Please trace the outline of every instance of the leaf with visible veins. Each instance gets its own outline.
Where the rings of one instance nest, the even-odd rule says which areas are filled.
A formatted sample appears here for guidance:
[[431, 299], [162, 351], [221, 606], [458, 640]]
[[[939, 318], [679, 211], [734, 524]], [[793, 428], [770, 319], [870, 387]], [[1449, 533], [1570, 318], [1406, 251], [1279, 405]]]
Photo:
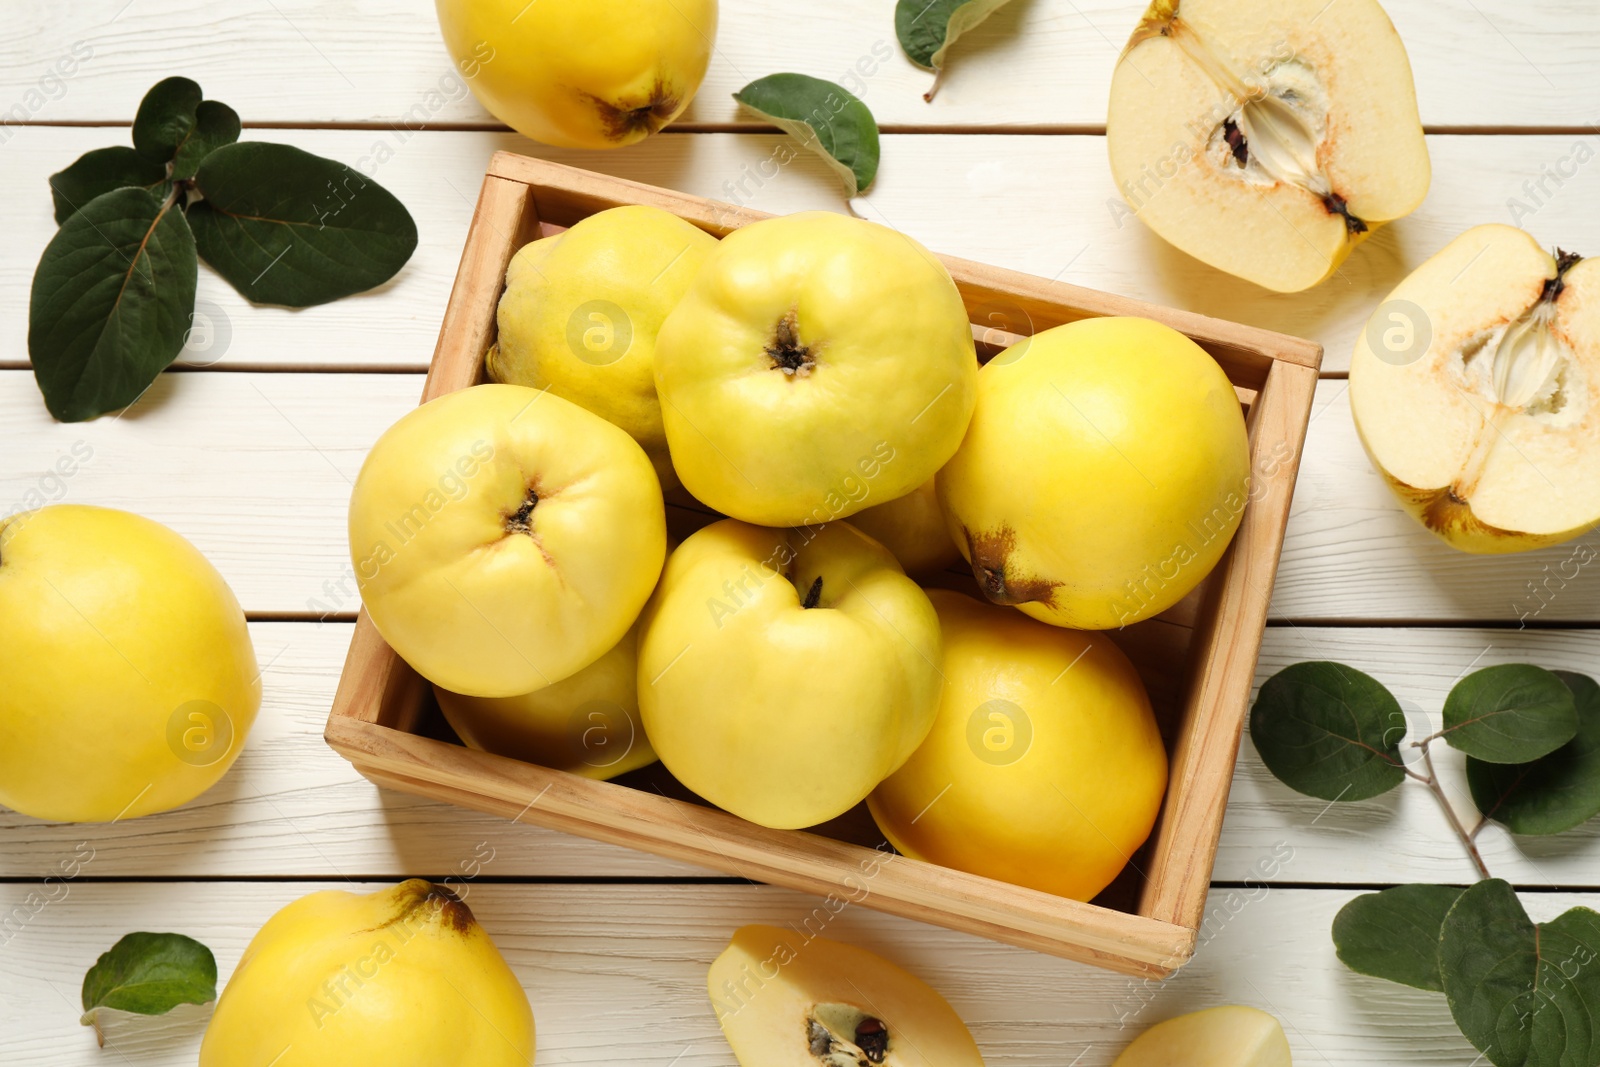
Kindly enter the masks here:
[[1463, 1034], [1497, 1067], [1591, 1067], [1600, 1062], [1600, 914], [1588, 908], [1573, 908], [1548, 923], [1533, 924], [1510, 885], [1501, 879], [1481, 881], [1463, 892], [1444, 919], [1438, 955], [1440, 974], [1451, 1012]]
[[1330, 662], [1304, 662], [1283, 669], [1262, 685], [1250, 718], [1250, 735], [1264, 763], [1275, 776], [1300, 793], [1330, 801], [1357, 801], [1383, 794], [1403, 781], [1406, 773], [1397, 745], [1407, 732], [1404, 712], [1391, 692], [1370, 676], [1344, 665]]
[[197, 272], [194, 238], [180, 209], [143, 188], [125, 187], [98, 196], [64, 222], [42, 255], [34, 276], [30, 302], [28, 348], [35, 376], [52, 416], [67, 422], [84, 421], [131, 404], [181, 352], [194, 306]]
[[1524, 835], [1549, 835], [1572, 829], [1600, 813], [1600, 685], [1585, 675], [1559, 671], [1553, 672], [1573, 694], [1579, 725], [1578, 733], [1568, 744], [1535, 761], [1519, 764], [1496, 764], [1468, 757], [1466, 767], [1468, 783], [1475, 803], [1483, 814], [1507, 827], [1511, 832]]

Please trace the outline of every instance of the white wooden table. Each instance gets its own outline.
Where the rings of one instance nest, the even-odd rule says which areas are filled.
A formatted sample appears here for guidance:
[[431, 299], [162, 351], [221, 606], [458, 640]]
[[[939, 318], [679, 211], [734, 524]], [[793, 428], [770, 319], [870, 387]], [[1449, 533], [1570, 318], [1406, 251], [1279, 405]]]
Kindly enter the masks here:
[[[0, 1065], [192, 1064], [206, 1012], [190, 1009], [138, 1030], [112, 1029], [105, 1051], [77, 1023], [79, 981], [98, 953], [131, 929], [181, 930], [213, 946], [225, 979], [254, 929], [275, 909], [312, 888], [455, 876], [529, 991], [539, 1024], [539, 1063], [732, 1065], [704, 993], [704, 969], [736, 926], [754, 920], [784, 923], [815, 906], [809, 897], [375, 789], [325, 746], [320, 737], [357, 608], [343, 530], [349, 486], [371, 441], [417, 400], [485, 162], [502, 147], [718, 198], [731, 193], [768, 212], [842, 207], [836, 182], [821, 164], [801, 159], [765, 182], [744, 178], [778, 143], [736, 111], [729, 93], [762, 74], [791, 69], [836, 79], [893, 37], [890, 0], [727, 0], [713, 69], [684, 123], [640, 146], [614, 153], [549, 150], [500, 129], [455, 81], [425, 0], [7, 0], [0, 23], [0, 110], [27, 120], [0, 128], [0, 505], [8, 512], [35, 487], [67, 500], [132, 509], [175, 527], [215, 560], [246, 606], [265, 675], [265, 706], [243, 757], [223, 783], [184, 810], [107, 827], [44, 824], [0, 810]], [[1325, 343], [1327, 356], [1259, 677], [1304, 658], [1337, 658], [1375, 674], [1430, 715], [1467, 669], [1508, 660], [1600, 672], [1600, 575], [1592, 565], [1570, 575], [1573, 546], [1492, 560], [1454, 554], [1399, 513], [1360, 449], [1349, 416], [1344, 375], [1353, 339], [1378, 299], [1408, 271], [1470, 224], [1519, 221], [1543, 243], [1600, 255], [1600, 164], [1573, 165], [1600, 151], [1600, 9], [1590, 0], [1388, 0], [1410, 54], [1435, 167], [1432, 193], [1416, 215], [1375, 235], [1329, 283], [1303, 296], [1276, 296], [1211, 271], [1116, 214], [1102, 136], [1111, 65], [1144, 5], [1136, 0], [1017, 0], [961, 45], [935, 105], [920, 100], [929, 78], [894, 52], [861, 91], [885, 130], [882, 174], [869, 202], [884, 219], [943, 252], [1297, 333]], [[35, 261], [54, 229], [45, 177], [91, 147], [123, 142], [139, 96], [159, 78], [181, 72], [242, 113], [246, 137], [284, 141], [365, 168], [409, 205], [421, 232], [414, 260], [380, 291], [301, 312], [251, 307], [203, 268], [199, 295], [227, 325], [227, 343], [190, 353], [124, 417], [70, 426], [50, 421], [26, 364], [26, 296]], [[1467, 881], [1473, 873], [1431, 800], [1416, 789], [1333, 809], [1293, 794], [1267, 774], [1245, 742], [1217, 863], [1210, 914], [1197, 960], [1160, 986], [850, 907], [829, 930], [904, 963], [949, 996], [993, 1065], [1106, 1065], [1139, 1028], [1182, 1011], [1234, 1001], [1276, 1013], [1301, 1065], [1474, 1064], [1441, 998], [1353, 975], [1336, 962], [1327, 930], [1334, 912], [1356, 892], [1408, 880]], [[1536, 920], [1600, 895], [1600, 832], [1592, 826], [1555, 839], [1515, 841], [1493, 827], [1482, 840], [1489, 868], [1525, 890]], [[43, 472], [85, 442], [93, 457], [60, 486]], [[1444, 761], [1448, 787], [1466, 805], [1459, 765]], [[69, 79], [46, 76], [69, 53], [83, 60]], [[88, 858], [76, 880], [55, 879], [64, 860]]]

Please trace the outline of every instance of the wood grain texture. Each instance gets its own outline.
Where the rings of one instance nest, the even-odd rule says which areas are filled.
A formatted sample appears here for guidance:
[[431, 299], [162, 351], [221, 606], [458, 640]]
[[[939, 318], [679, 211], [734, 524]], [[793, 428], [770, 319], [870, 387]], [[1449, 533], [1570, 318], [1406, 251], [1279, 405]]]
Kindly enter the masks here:
[[[1142, 315], [1185, 332], [1212, 352], [1235, 385], [1256, 392], [1248, 414], [1252, 485], [1237, 536], [1193, 609], [1198, 625], [1184, 651], [1154, 666], [1156, 676], [1189, 673], [1177, 703], [1175, 767], [1136, 915], [1061, 899], [909, 859], [885, 865], [880, 851], [811, 834], [767, 829], [707, 808], [614, 783], [598, 782], [444, 744], [420, 732], [427, 692], [413, 671], [376, 637], [370, 618], [361, 617], [325, 733], [328, 743], [377, 783], [554, 828], [833, 898], [848, 894], [869, 870], [875, 887], [869, 906], [1131, 974], [1164, 977], [1188, 959], [1204, 902], [1233, 768], [1237, 737], [1262, 636], [1322, 352], [1315, 343], [947, 256], [946, 265], [974, 322], [996, 301], [1018, 305], [1038, 329], [1102, 315]], [[481, 381], [507, 262], [540, 225], [571, 225], [620, 205], [650, 205], [722, 236], [768, 216], [685, 194], [502, 151], [491, 158], [429, 375], [426, 400]]]
[[[1282, 1020], [1297, 1064], [1356, 1067], [1384, 1064], [1465, 1067], [1476, 1055], [1455, 1029], [1443, 997], [1352, 974], [1336, 962], [1328, 932], [1333, 916], [1352, 891], [1215, 889], [1208, 904], [1205, 942], [1194, 962], [1165, 984], [1129, 978], [852, 907], [819, 915], [815, 898], [762, 886], [520, 886], [464, 883], [457, 885], [530, 994], [538, 1028], [539, 1062], [627, 1067], [735, 1067], [706, 995], [706, 969], [736, 927], [753, 921], [788, 926], [861, 945], [913, 971], [942, 993], [968, 1024], [989, 1063], [1009, 1067], [1106, 1067], [1141, 1028], [1184, 1012], [1227, 1003], [1251, 1004]], [[129, 929], [169, 929], [192, 935], [214, 948], [222, 980], [232, 973], [245, 944], [266, 917], [303, 893], [324, 887], [367, 892], [377, 884], [64, 884], [60, 898], [37, 909], [28, 903], [29, 886], [0, 885], [0, 916], [20, 908], [28, 920], [0, 948], [0, 1062], [65, 1067], [163, 1067], [192, 1062], [207, 1011], [185, 1008], [175, 1019], [114, 1022], [107, 1050], [95, 1049], [92, 1032], [77, 1025], [77, 985], [94, 957]], [[1527, 900], [1534, 919], [1543, 920], [1591, 898], [1543, 893]]]
[[[396, 877], [411, 873], [441, 878], [460, 874], [481, 844], [496, 854], [485, 873], [508, 878], [707, 876], [716, 872], [374, 787], [320, 738], [353, 627], [348, 623], [255, 623], [251, 628], [264, 673], [265, 706], [239, 763], [218, 786], [185, 809], [105, 827], [46, 824], [0, 810], [0, 878], [45, 878], [86, 841], [95, 853], [87, 873], [97, 877]], [[1213, 876], [1220, 882], [1389, 884], [1404, 881], [1462, 881], [1471, 869], [1430, 797], [1408, 785], [1376, 801], [1334, 806], [1299, 796], [1271, 778], [1246, 737], [1241, 747]], [[1277, 626], [1267, 632], [1255, 684], [1292, 662], [1323, 657], [1345, 662], [1380, 678], [1412, 706], [1418, 732], [1425, 716], [1436, 726], [1445, 695], [1458, 676], [1475, 666], [1524, 661], [1600, 675], [1600, 631], [1516, 632], [1464, 629], [1317, 628]], [[1523, 886], [1600, 886], [1600, 827], [1599, 822], [1550, 839], [1516, 838], [1491, 825], [1480, 839], [1490, 871]], [[1470, 816], [1460, 759], [1449, 749], [1438, 756], [1446, 787]]]
[[1187, 658], [1191, 677], [1170, 771], [1168, 794], [1149, 860], [1150, 877], [1141, 892], [1139, 913], [1197, 930], [1225, 813], [1246, 706], [1261, 645], [1287, 517], [1286, 503], [1292, 494], [1317, 381], [1315, 365], [1275, 363], [1249, 416], [1252, 461], [1249, 505], [1222, 570], [1206, 594], [1216, 599], [1201, 610]]
[[[265, 3], [190, 0], [89, 0], [64, 19], [53, 0], [11, 0], [0, 36], [0, 100], [21, 104], [29, 122], [127, 122], [144, 90], [179, 67], [252, 123], [493, 124], [471, 97], [443, 48], [429, 0], [275, 0]], [[1145, 0], [1016, 0], [960, 41], [951, 52], [949, 76], [931, 106], [921, 99], [932, 78], [899, 54], [890, 0], [816, 0], [778, 24], [762, 4], [725, 2], [711, 69], [683, 123], [753, 123], [730, 96], [747, 82], [775, 71], [798, 71], [843, 83], [866, 101], [882, 124], [894, 127], [1103, 127], [1112, 68], [1146, 5]], [[1536, 5], [1507, 0], [1391, 0], [1385, 5], [1409, 52], [1423, 121], [1430, 126], [1508, 127], [1595, 124], [1595, 97], [1576, 91], [1600, 64], [1600, 12], [1586, 0], [1550, 0]]]
[[[947, 255], [1310, 338], [1325, 345], [1324, 371], [1347, 369], [1354, 342], [1384, 295], [1415, 267], [1472, 224], [1519, 221], [1544, 244], [1600, 254], [1600, 164], [1582, 166], [1558, 185], [1546, 176], [1558, 165], [1571, 170], [1577, 142], [1600, 155], [1600, 135], [1531, 137], [1443, 136], [1430, 138], [1435, 178], [1429, 198], [1413, 216], [1377, 231], [1326, 284], [1288, 297], [1231, 278], [1168, 246], [1120, 208], [1101, 137], [886, 135], [882, 176], [863, 209]], [[418, 251], [395, 278], [371, 293], [299, 311], [250, 306], [207, 268], [199, 272], [200, 311], [220, 317], [226, 329], [179, 357], [198, 366], [427, 367], [462, 253], [463, 242], [485, 166], [495, 150], [509, 149], [771, 212], [845, 208], [837, 178], [808, 153], [779, 168], [784, 139], [760, 133], [659, 137], [621, 153], [545, 150], [515, 135], [486, 132], [421, 132], [400, 143], [391, 130], [249, 130], [249, 138], [288, 142], [367, 171], [404, 201], [419, 223]], [[55, 231], [46, 178], [86, 150], [127, 140], [121, 128], [17, 128], [0, 153], [0, 177], [14, 194], [0, 203], [0, 223], [18, 252], [0, 259], [0, 288], [26, 293], [38, 255]], [[0, 366], [26, 363], [26, 300], [0, 301]], [[1024, 309], [1002, 304], [989, 310], [1000, 324], [1027, 319]], [[1528, 206], [1513, 219], [1511, 200]], [[382, 145], [395, 154], [379, 165]], [[1522, 188], [1543, 180], [1544, 193]]]
[[341, 718], [336, 715], [326, 728], [329, 742], [377, 783], [468, 808], [708, 866], [724, 874], [815, 893], [830, 911], [845, 902], [859, 901], [863, 906], [1141, 977], [1165, 977], [1190, 956], [1196, 938], [1193, 930], [992, 881], [893, 855], [885, 845], [873, 850], [815, 835], [762, 828], [722, 812], [615, 784], [597, 782]]
[[[1356, 804], [1331, 804], [1296, 794], [1270, 775], [1247, 738], [1243, 745], [1216, 877], [1233, 881], [1249, 879], [1300, 882], [1470, 881], [1474, 871], [1436, 803], [1416, 782], [1407, 782], [1384, 796]], [[1442, 727], [1441, 708], [1451, 687], [1469, 671], [1504, 663], [1530, 662], [1551, 669], [1571, 670], [1600, 678], [1600, 631], [1431, 630], [1370, 628], [1328, 629], [1282, 627], [1273, 629], [1257, 672], [1257, 684], [1291, 663], [1314, 659], [1339, 661], [1371, 674], [1397, 694], [1406, 712], [1408, 739], [1425, 737]], [[1477, 841], [1490, 873], [1525, 885], [1543, 887], [1590, 885], [1600, 881], [1600, 819], [1566, 833], [1544, 838], [1518, 837], [1491, 823]], [[1447, 794], [1469, 828], [1479, 820], [1467, 789], [1463, 755], [1438, 742], [1430, 748]], [[1281, 847], [1292, 849], [1294, 856], [1268, 877], [1259, 868], [1262, 859]]]
[[[421, 374], [168, 373], [126, 414], [77, 425], [51, 423], [28, 371], [0, 372], [0, 515], [50, 498], [127, 508], [171, 525], [195, 542], [221, 569], [250, 613], [354, 617], [358, 602], [345, 539], [350, 486], [372, 441], [417, 402], [423, 387]], [[1402, 512], [1369, 463], [1353, 429], [1342, 379], [1320, 382], [1270, 616], [1274, 621], [1498, 621], [1511, 624], [1600, 623], [1600, 532], [1538, 552], [1496, 557], [1469, 557], [1438, 541]], [[58, 464], [71, 464], [74, 445], [93, 452], [68, 478], [55, 473]]]
[[438, 878], [459, 874], [481, 845], [499, 855], [488, 874], [538, 878], [586, 876], [599, 872], [614, 876], [704, 876], [712, 872], [634, 852], [376, 789], [321, 740], [353, 628], [349, 623], [253, 623], [250, 630], [263, 671], [264, 704], [246, 748], [235, 767], [212, 790], [179, 811], [104, 826], [44, 823], [0, 808], [0, 877], [45, 878], [82, 846], [94, 851], [85, 873], [97, 877], [234, 877], [253, 874], [311, 878], [381, 876], [412, 872]]
[[[289, 142], [362, 168], [397, 193], [417, 217], [422, 242], [401, 274], [375, 292], [303, 312], [251, 307], [202, 269], [199, 310], [227, 329], [223, 343], [184, 354], [192, 366], [242, 372], [166, 375], [132, 412], [79, 427], [49, 423], [29, 374], [0, 372], [0, 514], [52, 498], [134, 508], [177, 527], [217, 561], [252, 612], [350, 616], [357, 604], [343, 544], [348, 485], [375, 436], [418, 400], [485, 165], [493, 151], [509, 148], [775, 212], [843, 207], [835, 178], [809, 155], [774, 168], [783, 139], [767, 133], [671, 133], [617, 154], [548, 150], [499, 130], [453, 77], [427, 0], [89, 0], [66, 11], [51, 0], [13, 0], [0, 27], [0, 221], [11, 251], [0, 259], [0, 368], [26, 366], [26, 293], [38, 253], [54, 231], [44, 179], [87, 149], [124, 141], [137, 98], [159, 77], [186, 72], [256, 125], [366, 124], [364, 129], [249, 129], [246, 137]], [[928, 80], [893, 49], [889, 1], [818, 0], [776, 32], [766, 4], [728, 3], [709, 79], [688, 120], [748, 124], [728, 95], [749, 79], [784, 68], [843, 80], [854, 61], [888, 45], [890, 55], [858, 88], [891, 132], [868, 211], [944, 253], [1317, 339], [1337, 374], [1376, 303], [1402, 276], [1470, 224], [1519, 221], [1544, 244], [1600, 250], [1600, 167], [1572, 165], [1600, 148], [1600, 10], [1589, 0], [1387, 0], [1415, 71], [1421, 112], [1432, 129], [1522, 132], [1516, 136], [1431, 136], [1434, 187], [1420, 211], [1369, 240], [1327, 285], [1290, 298], [1264, 292], [1191, 261], [1118, 212], [1101, 137], [1020, 133], [1100, 130], [1114, 57], [1145, 0], [1016, 0], [958, 46], [937, 103], [920, 102]], [[703, 869], [374, 787], [320, 739], [353, 625], [333, 622], [254, 622], [267, 700], [244, 757], [219, 786], [184, 810], [107, 827], [53, 826], [0, 811], [0, 878], [40, 880], [91, 848], [90, 878], [163, 878], [149, 883], [0, 883], [0, 1064], [192, 1063], [206, 1012], [188, 1009], [143, 1031], [116, 1027], [105, 1051], [76, 1023], [78, 982], [96, 955], [129, 929], [183, 929], [216, 947], [225, 977], [260, 921], [319, 881], [416, 873], [459, 880], [481, 863], [487, 878], [695, 877]], [[1353, 890], [1296, 890], [1283, 884], [1466, 880], [1471, 872], [1430, 798], [1408, 785], [1376, 801], [1332, 807], [1292, 794], [1263, 768], [1246, 738], [1227, 808], [1197, 961], [1160, 986], [849, 906], [826, 931], [878, 950], [930, 979], [968, 1020], [992, 1064], [1105, 1066], [1139, 1026], [1224, 1001], [1257, 1004], [1284, 1019], [1299, 1064], [1473, 1063], [1440, 998], [1348, 974], [1333, 960], [1327, 924]], [[1598, 569], [1568, 548], [1485, 561], [1452, 553], [1399, 514], [1356, 443], [1340, 381], [1322, 383], [1256, 683], [1293, 661], [1331, 657], [1369, 671], [1396, 689], [1422, 733], [1461, 673], [1499, 661], [1600, 672], [1600, 630], [1312, 627], [1307, 619], [1600, 623]], [[704, 998], [704, 968], [739, 922], [806, 922], [820, 898], [767, 887], [683, 885], [485, 885], [470, 898], [535, 998], [543, 1062], [733, 1067]], [[1492, 826], [1480, 838], [1490, 870], [1525, 887], [1600, 887], [1600, 827], [1543, 839], [1515, 839]], [[1551, 892], [1530, 896], [1535, 919], [1592, 899]], [[1460, 763], [1446, 750], [1440, 770], [1453, 799], [1466, 805]], [[254, 374], [260, 368], [404, 370], [406, 374]]]

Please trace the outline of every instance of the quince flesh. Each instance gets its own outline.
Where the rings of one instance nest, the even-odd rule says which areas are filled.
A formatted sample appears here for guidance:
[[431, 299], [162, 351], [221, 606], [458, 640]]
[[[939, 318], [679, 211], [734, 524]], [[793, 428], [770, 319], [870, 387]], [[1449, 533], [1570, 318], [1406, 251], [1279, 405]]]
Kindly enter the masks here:
[[1276, 1019], [1264, 1012], [1246, 1006], [1224, 1006], [1179, 1016], [1150, 1027], [1127, 1047], [1112, 1067], [1292, 1067], [1290, 1047], [1281, 1026]]
[[708, 976], [709, 993], [721, 1027], [742, 1066], [757, 1067], [982, 1067], [984, 1061], [968, 1029], [947, 1002], [926, 983], [872, 952], [809, 933], [758, 925], [741, 928], [713, 963]]

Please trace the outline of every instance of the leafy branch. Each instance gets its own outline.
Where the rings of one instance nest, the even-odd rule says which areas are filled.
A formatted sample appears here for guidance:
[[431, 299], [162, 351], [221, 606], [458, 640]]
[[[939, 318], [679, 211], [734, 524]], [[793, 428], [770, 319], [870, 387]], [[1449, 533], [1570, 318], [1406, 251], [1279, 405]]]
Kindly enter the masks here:
[[303, 308], [378, 286], [399, 271], [415, 248], [418, 233], [408, 212], [389, 192], [343, 164], [284, 145], [237, 141], [242, 128], [238, 115], [224, 103], [204, 99], [198, 83], [175, 76], [157, 83], [143, 98], [132, 126], [132, 147], [114, 146], [88, 152], [49, 179], [58, 231], [45, 250], [34, 275], [29, 316], [29, 352], [37, 381], [51, 414], [64, 421], [87, 420], [132, 403], [183, 350], [192, 317], [200, 257], [253, 302]]
[[[1429, 751], [1429, 743], [1440, 735], [1436, 735], [1410, 744], [1418, 749], [1427, 774], [1419, 774], [1407, 767], [1406, 775], [1427, 787], [1436, 800], [1451, 827], [1461, 840], [1480, 878], [1487, 878], [1491, 876], [1475, 843], [1476, 830], [1467, 831], [1445, 793], [1440, 782]], [[1481, 818], [1478, 824], [1479, 830], [1484, 823]]]
[[[1573, 1021], [1593, 1019], [1600, 1008], [1600, 912], [1574, 907], [1549, 923], [1533, 924], [1509, 883], [1490, 876], [1475, 840], [1490, 820], [1517, 834], [1555, 834], [1577, 826], [1600, 813], [1600, 685], [1584, 675], [1516, 664], [1486, 668], [1464, 677], [1449, 693], [1441, 730], [1406, 743], [1407, 722], [1399, 702], [1385, 686], [1361, 672], [1337, 663], [1309, 662], [1288, 667], [1264, 683], [1251, 714], [1250, 733], [1264, 763], [1281, 781], [1300, 792], [1329, 801], [1355, 801], [1382, 795], [1409, 778], [1432, 793], [1482, 879], [1467, 889], [1419, 883], [1361, 895], [1347, 903], [1334, 920], [1332, 934], [1338, 956], [1353, 971], [1444, 994], [1459, 1029], [1497, 1067], [1597, 1067], [1600, 1063], [1600, 1029]], [[1439, 740], [1466, 754], [1468, 787], [1481, 816], [1468, 831], [1444, 793], [1429, 746]], [[1406, 764], [1400, 743], [1418, 754], [1421, 772]]]

